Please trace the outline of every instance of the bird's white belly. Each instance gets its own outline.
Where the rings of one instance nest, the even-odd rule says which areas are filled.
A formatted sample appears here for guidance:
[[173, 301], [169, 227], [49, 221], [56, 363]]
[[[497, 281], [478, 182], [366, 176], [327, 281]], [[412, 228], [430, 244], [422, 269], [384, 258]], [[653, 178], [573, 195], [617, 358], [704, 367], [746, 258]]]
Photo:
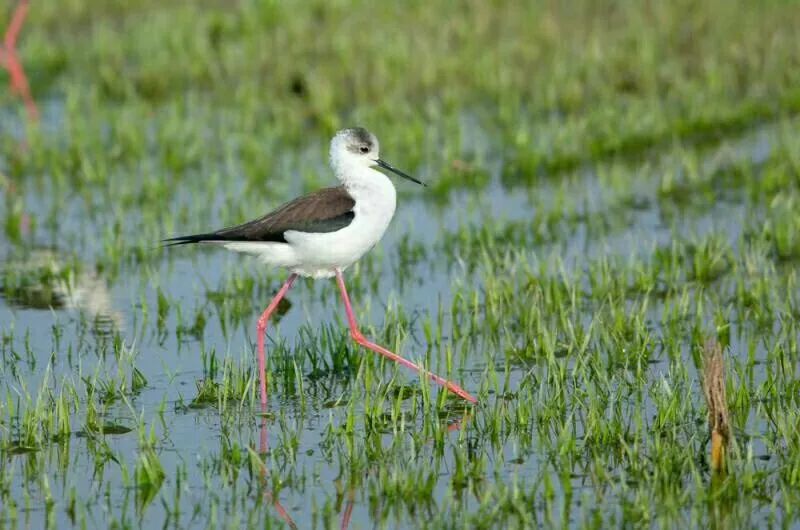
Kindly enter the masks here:
[[334, 276], [336, 268], [342, 270], [350, 266], [375, 246], [383, 236], [393, 216], [396, 206], [394, 192], [386, 196], [377, 198], [373, 195], [369, 201], [356, 199], [355, 216], [352, 222], [346, 227], [335, 232], [323, 233], [312, 233], [293, 231], [286, 232], [284, 236], [295, 254], [296, 265], [288, 268], [301, 275], [317, 278]]

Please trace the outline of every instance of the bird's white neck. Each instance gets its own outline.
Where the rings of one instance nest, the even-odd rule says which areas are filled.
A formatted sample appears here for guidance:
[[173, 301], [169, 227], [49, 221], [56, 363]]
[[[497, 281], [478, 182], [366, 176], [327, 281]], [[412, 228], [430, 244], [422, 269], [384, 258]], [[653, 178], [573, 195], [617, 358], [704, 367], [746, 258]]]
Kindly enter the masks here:
[[362, 164], [347, 164], [333, 167], [336, 177], [345, 187], [350, 192], [362, 192], [386, 194], [390, 191], [392, 196], [396, 193], [393, 183], [384, 173]]
[[354, 165], [340, 172], [335, 168], [337, 178], [341, 181], [348, 192], [359, 204], [358, 209], [367, 209], [378, 218], [386, 218], [387, 226], [396, 208], [396, 190], [391, 180], [384, 173], [363, 165]]

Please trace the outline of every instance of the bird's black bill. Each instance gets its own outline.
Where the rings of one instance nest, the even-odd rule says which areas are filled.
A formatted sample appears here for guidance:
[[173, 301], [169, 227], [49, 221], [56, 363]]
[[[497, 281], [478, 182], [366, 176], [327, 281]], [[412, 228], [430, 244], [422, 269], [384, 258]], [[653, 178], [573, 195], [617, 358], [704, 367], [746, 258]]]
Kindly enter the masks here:
[[380, 167], [388, 170], [404, 178], [423, 186], [427, 186], [425, 183], [397, 169], [381, 159], [377, 159], [376, 164]]

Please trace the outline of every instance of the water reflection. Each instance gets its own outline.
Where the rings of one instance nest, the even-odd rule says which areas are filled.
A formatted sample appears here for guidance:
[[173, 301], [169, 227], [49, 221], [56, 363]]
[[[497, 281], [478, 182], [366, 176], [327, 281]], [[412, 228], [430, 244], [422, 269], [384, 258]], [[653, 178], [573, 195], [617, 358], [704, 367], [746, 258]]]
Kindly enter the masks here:
[[0, 294], [11, 306], [24, 309], [76, 309], [88, 316], [96, 333], [104, 335], [123, 330], [123, 315], [114, 307], [108, 284], [96, 271], [75, 259], [48, 248], [41, 248], [26, 252], [23, 256], [9, 258], [0, 267]]
[[274, 495], [273, 490], [269, 489], [267, 482], [268, 476], [268, 470], [265, 462], [268, 451], [268, 438], [267, 423], [268, 419], [266, 414], [266, 410], [262, 409], [261, 425], [260, 431], [259, 454], [261, 457], [260, 481], [264, 490], [263, 498], [267, 503], [272, 504], [281, 519], [288, 524], [290, 528], [297, 529], [298, 527], [281, 503], [279, 499]]
[[[261, 467], [259, 473], [259, 479], [264, 490], [263, 497], [264, 501], [273, 506], [280, 518], [294, 530], [299, 528], [286, 509], [281, 503], [279, 498], [274, 495], [274, 491], [267, 486], [268, 472], [266, 462], [268, 450], [268, 416], [265, 408], [262, 408], [260, 432], [259, 437], [259, 452]], [[346, 501], [341, 513], [340, 530], [347, 530], [350, 524], [355, 503], [356, 482], [349, 482], [346, 487]], [[464, 411], [462, 415], [455, 418], [446, 419], [446, 428], [448, 433], [456, 432], [467, 426], [471, 417], [469, 411]], [[341, 498], [343, 480], [336, 479], [335, 483], [336, 489], [340, 492], [339, 497]], [[431, 444], [435, 441], [432, 435], [426, 443]]]

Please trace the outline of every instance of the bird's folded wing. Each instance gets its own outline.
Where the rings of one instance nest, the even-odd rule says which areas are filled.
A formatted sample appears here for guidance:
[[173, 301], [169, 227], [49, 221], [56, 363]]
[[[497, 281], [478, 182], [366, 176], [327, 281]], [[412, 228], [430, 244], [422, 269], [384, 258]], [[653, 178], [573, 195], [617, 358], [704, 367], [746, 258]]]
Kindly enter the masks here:
[[262, 217], [246, 223], [209, 233], [177, 237], [165, 240], [173, 245], [177, 245], [207, 241], [243, 241], [286, 242], [284, 235], [288, 230], [315, 233], [325, 233], [337, 231], [349, 225], [355, 216], [354, 210], [355, 202], [343, 186], [322, 189], [289, 202]]

